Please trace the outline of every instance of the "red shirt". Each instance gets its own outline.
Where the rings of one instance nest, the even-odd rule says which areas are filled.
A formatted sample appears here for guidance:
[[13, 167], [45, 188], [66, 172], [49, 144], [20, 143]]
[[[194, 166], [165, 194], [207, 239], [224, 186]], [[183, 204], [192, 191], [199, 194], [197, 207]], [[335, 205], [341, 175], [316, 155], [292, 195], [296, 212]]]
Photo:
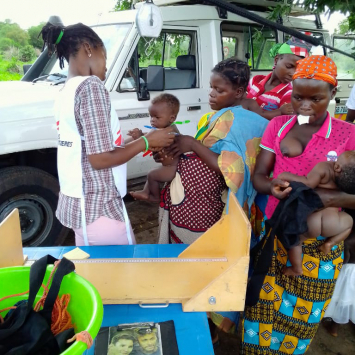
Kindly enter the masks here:
[[[301, 155], [294, 157], [289, 157], [282, 155], [280, 148], [280, 143], [297, 121], [297, 116], [279, 116], [270, 121], [265, 131], [261, 141], [260, 147], [276, 154], [273, 176], [275, 178], [284, 171], [303, 176], [307, 175], [314, 167], [318, 163], [324, 161], [336, 161], [337, 157], [345, 151], [351, 150], [355, 150], [355, 125], [330, 117], [329, 112], [327, 117], [320, 129], [314, 134]], [[273, 196], [269, 196], [266, 212], [267, 219], [271, 217], [279, 201]]]
[[247, 93], [248, 91], [247, 98], [256, 100], [258, 104], [262, 109], [270, 111], [280, 108], [283, 104], [291, 102], [292, 87], [292, 83], [284, 84], [280, 84], [271, 90], [265, 93], [265, 86], [272, 74], [272, 72], [266, 76], [262, 75], [257, 75], [252, 78], [248, 84]]

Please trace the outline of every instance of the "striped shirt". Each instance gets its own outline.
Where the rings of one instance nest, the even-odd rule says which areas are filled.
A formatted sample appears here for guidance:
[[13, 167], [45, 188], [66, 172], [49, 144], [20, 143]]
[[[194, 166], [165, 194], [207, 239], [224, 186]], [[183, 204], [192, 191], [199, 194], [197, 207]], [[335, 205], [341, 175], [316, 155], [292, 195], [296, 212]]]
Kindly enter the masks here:
[[[280, 144], [287, 134], [297, 122], [297, 116], [279, 116], [270, 121], [265, 131], [261, 141], [260, 147], [275, 154], [275, 161], [273, 175], [274, 179], [282, 172], [288, 172], [302, 176], [306, 176], [314, 167], [317, 163], [325, 161], [336, 161], [337, 157], [345, 151], [351, 150], [355, 150], [355, 125], [333, 118], [329, 114], [320, 129], [314, 134], [301, 155], [293, 157], [289, 157], [282, 154]], [[265, 212], [270, 219], [279, 201], [272, 195], [269, 197]]]
[[247, 98], [256, 100], [256, 101], [261, 108], [265, 110], [270, 111], [280, 108], [283, 104], [291, 102], [292, 87], [292, 83], [284, 84], [280, 84], [268, 92], [264, 92], [265, 90], [265, 86], [273, 73], [269, 73], [267, 76], [261, 75], [257, 75], [251, 78], [248, 85], [247, 92]]
[[[100, 79], [95, 76], [91, 76], [80, 84], [76, 90], [75, 95], [75, 101], [73, 112], [78, 130], [80, 135], [84, 137], [82, 144], [81, 160], [83, 176], [83, 187], [85, 202], [86, 223], [90, 224], [102, 216], [124, 222], [122, 201], [119, 193], [116, 187], [111, 168], [105, 169], [95, 170], [91, 165], [88, 159], [88, 155], [99, 154], [115, 150], [111, 129], [110, 118], [111, 103], [108, 92]], [[69, 197], [60, 192], [56, 215], [58, 219], [64, 226], [77, 229], [82, 227], [80, 198]]]

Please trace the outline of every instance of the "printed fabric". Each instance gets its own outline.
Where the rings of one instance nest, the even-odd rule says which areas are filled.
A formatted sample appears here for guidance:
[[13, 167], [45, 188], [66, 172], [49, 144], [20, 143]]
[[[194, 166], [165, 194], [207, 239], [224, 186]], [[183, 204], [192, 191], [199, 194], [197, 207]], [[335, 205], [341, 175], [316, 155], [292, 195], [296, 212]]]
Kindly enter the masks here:
[[293, 80], [300, 78], [301, 79], [312, 79], [324, 81], [331, 84], [335, 87], [337, 86], [337, 68], [333, 60], [327, 56], [321, 55], [313, 55], [297, 62], [297, 67], [295, 72], [293, 76]]
[[[276, 236], [273, 242], [273, 251], [271, 265], [263, 282], [256, 305], [245, 308], [241, 349], [241, 355], [271, 355], [304, 354], [308, 349], [311, 342], [317, 331], [320, 322], [331, 300], [336, 281], [343, 264], [343, 255], [344, 243], [334, 246], [332, 251], [326, 255], [319, 251], [318, 247], [322, 244], [325, 238], [319, 237], [315, 240], [306, 240], [302, 247], [303, 253], [302, 258], [303, 276], [291, 277], [283, 275], [282, 270], [285, 265], [291, 266], [286, 250]], [[272, 237], [272, 228], [263, 241], [264, 245], [268, 244], [268, 239]]]

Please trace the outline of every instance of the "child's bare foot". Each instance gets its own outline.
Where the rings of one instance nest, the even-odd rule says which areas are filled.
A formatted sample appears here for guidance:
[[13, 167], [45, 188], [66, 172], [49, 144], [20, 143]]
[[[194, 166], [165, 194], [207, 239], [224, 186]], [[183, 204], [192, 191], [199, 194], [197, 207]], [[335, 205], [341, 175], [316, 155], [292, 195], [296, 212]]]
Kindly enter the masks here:
[[321, 244], [318, 248], [322, 253], [327, 254], [331, 252], [332, 246], [330, 243], [324, 242], [326, 243]]
[[154, 202], [160, 202], [160, 199], [158, 198], [156, 198], [152, 195], [148, 193], [143, 190], [139, 191], [131, 191], [130, 194], [134, 199], [139, 200]]
[[284, 275], [289, 276], [300, 276], [304, 273], [303, 272], [302, 268], [293, 268], [292, 266], [290, 267], [284, 267], [282, 271]]

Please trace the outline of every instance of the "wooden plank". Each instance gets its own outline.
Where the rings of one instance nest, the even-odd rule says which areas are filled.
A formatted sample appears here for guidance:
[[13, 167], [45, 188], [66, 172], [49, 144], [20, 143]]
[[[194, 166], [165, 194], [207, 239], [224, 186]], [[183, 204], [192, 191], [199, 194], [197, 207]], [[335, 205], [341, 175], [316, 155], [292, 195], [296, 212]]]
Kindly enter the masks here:
[[14, 209], [5, 219], [0, 225], [0, 267], [21, 266], [24, 262], [20, 224], [19, 213], [18, 209]]
[[183, 301], [183, 311], [188, 312], [192, 312], [209, 311], [213, 312], [224, 311], [244, 311], [245, 299], [248, 275], [249, 263], [249, 257], [243, 257], [235, 264], [219, 276], [198, 293], [184, 303]]

